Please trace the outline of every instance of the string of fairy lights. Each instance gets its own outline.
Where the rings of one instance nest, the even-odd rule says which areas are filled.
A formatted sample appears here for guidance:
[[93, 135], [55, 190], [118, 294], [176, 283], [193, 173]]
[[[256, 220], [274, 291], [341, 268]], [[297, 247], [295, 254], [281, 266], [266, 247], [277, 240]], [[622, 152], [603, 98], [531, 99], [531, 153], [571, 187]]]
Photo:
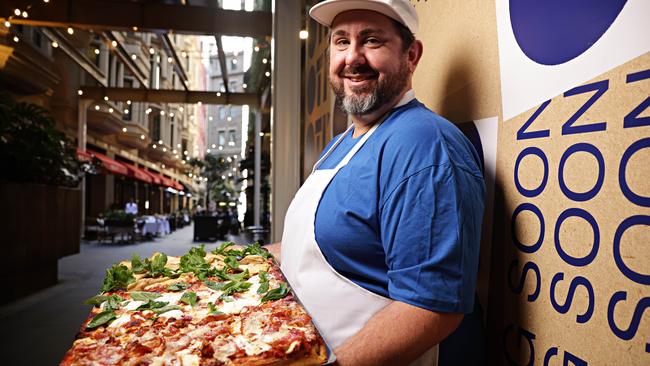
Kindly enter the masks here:
[[[25, 5], [24, 9], [15, 8], [12, 14], [6, 16], [3, 25], [8, 29], [12, 27], [12, 21], [17, 18], [28, 19], [30, 13], [35, 7], [51, 5], [54, 1], [46, 0], [40, 1]], [[181, 151], [182, 145], [178, 143], [175, 148], [165, 146], [162, 140], [150, 144], [150, 148], [160, 150], [164, 153], [170, 153], [175, 159], [179, 159], [184, 166], [190, 162], [189, 150]], [[180, 53], [181, 58], [186, 58], [197, 55], [205, 56], [203, 51], [187, 50], [182, 50]], [[200, 182], [207, 182], [208, 178], [199, 176], [191, 170], [185, 174], [190, 178]], [[213, 151], [223, 151], [225, 146], [213, 144], [204, 151], [209, 154]], [[126, 103], [129, 107], [123, 110], [123, 114], [130, 114], [132, 102], [129, 99]], [[175, 112], [167, 112], [164, 110], [159, 110], [159, 115], [164, 116], [167, 114], [171, 117], [175, 116]], [[253, 49], [255, 53], [269, 46], [257, 44]], [[236, 154], [231, 157], [227, 155], [226, 160], [230, 163], [236, 160], [239, 155]], [[66, 33], [71, 36], [75, 34], [74, 27], [67, 27]], [[12, 33], [12, 40], [16, 43], [20, 42], [20, 38], [18, 34]], [[57, 40], [51, 39], [51, 46], [56, 49], [60, 46]], [[234, 57], [230, 60], [234, 65], [239, 62], [237, 53], [233, 53]], [[156, 55], [156, 48], [150, 47], [147, 52], [152, 56]], [[115, 39], [109, 42], [113, 49], [117, 48], [118, 43]], [[110, 106], [104, 110], [112, 114], [116, 110]], [[93, 51], [94, 55], [99, 55], [102, 51], [96, 47]], [[102, 111], [102, 107], [97, 104], [93, 107], [95, 111]], [[173, 57], [167, 56], [167, 62], [171, 64], [175, 61]], [[144, 113], [148, 115], [153, 112], [152, 108], [147, 108]], [[220, 97], [225, 90], [216, 91], [216, 96]], [[122, 127], [122, 133], [129, 133], [128, 127]], [[262, 63], [266, 65], [270, 62], [267, 58], [263, 58]], [[137, 54], [131, 54], [131, 59], [135, 61], [137, 58]], [[139, 138], [146, 141], [146, 136], [140, 133]], [[80, 88], [77, 92], [79, 96], [83, 96], [83, 92]], [[183, 112], [185, 107], [179, 106], [178, 112]], [[270, 71], [266, 71], [264, 76], [271, 77]], [[132, 31], [137, 32], [139, 27], [133, 26]], [[214, 50], [210, 50], [209, 55], [212, 56], [215, 54]], [[105, 95], [104, 102], [109, 102], [109, 98]], [[244, 82], [241, 87], [245, 90], [247, 86]], [[195, 104], [200, 108], [202, 104], [200, 101]], [[166, 164], [160, 164], [161, 168], [166, 169]], [[233, 174], [229, 172], [227, 176], [232, 178]], [[193, 120], [195, 115], [190, 115], [189, 118]], [[198, 152], [195, 147], [194, 155], [196, 156]], [[237, 169], [233, 167], [231, 171], [236, 172]], [[208, 119], [211, 121], [213, 117], [209, 115]], [[229, 115], [228, 122], [232, 119]], [[230, 142], [229, 146], [235, 145]], [[301, 32], [301, 39], [304, 39]], [[222, 179], [226, 178], [225, 174]]]

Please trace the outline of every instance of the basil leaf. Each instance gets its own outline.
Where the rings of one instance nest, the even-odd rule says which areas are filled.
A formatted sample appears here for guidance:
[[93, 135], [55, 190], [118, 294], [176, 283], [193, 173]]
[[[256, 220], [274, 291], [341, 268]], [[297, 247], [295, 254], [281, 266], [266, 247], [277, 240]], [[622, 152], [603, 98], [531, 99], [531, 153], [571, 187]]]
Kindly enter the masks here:
[[234, 300], [235, 299], [231, 296], [227, 296], [226, 294], [222, 294], [219, 298], [221, 300], [225, 302], [233, 302]]
[[267, 259], [273, 255], [267, 250], [260, 245], [259, 242], [257, 242], [247, 246], [243, 251], [243, 255], [257, 255], [261, 256], [265, 259]]
[[179, 282], [168, 286], [167, 289], [168, 291], [172, 291], [176, 292], [184, 290], [190, 287], [189, 283]]
[[186, 272], [191, 272], [195, 274], [200, 278], [204, 278], [207, 274], [210, 269], [210, 265], [204, 260], [205, 252], [202, 247], [200, 248], [193, 248], [186, 254], [181, 257], [179, 266], [181, 271]]
[[188, 254], [192, 255], [196, 255], [201, 257], [205, 257], [206, 255], [205, 249], [205, 245], [203, 244], [202, 243], [200, 247], [193, 247], [189, 250]]
[[263, 302], [276, 300], [281, 299], [287, 296], [289, 292], [289, 290], [285, 283], [280, 283], [280, 287], [276, 288], [273, 289], [269, 291], [262, 297], [261, 301]]
[[118, 310], [120, 307], [121, 300], [122, 299], [118, 300], [114, 297], [109, 297], [104, 308], [106, 310]]
[[103, 283], [102, 292], [106, 292], [119, 289], [126, 289], [128, 285], [135, 281], [132, 271], [125, 266], [120, 264], [115, 264], [110, 268], [106, 270], [106, 274]]
[[217, 310], [216, 306], [212, 303], [208, 303], [209, 313], [211, 315], [216, 315], [225, 314]]
[[99, 313], [86, 325], [86, 329], [92, 329], [104, 324], [105, 324], [112, 320], [116, 318], [116, 316], [113, 310], [107, 310]]
[[151, 300], [141, 305], [136, 309], [139, 310], [152, 310], [161, 308], [165, 307], [170, 303], [166, 302], [160, 302]]
[[189, 292], [185, 292], [180, 299], [180, 301], [189, 305], [194, 306], [197, 302], [197, 297], [196, 293], [187, 291]]
[[221, 254], [222, 255], [225, 253], [226, 249], [230, 247], [235, 245], [235, 243], [231, 242], [224, 242], [217, 248], [212, 251], [213, 254], [217, 255]]
[[168, 257], [163, 253], [157, 253], [150, 262], [147, 260], [149, 263], [149, 276], [153, 277], [166, 276], [170, 276], [174, 273], [171, 270], [165, 267]]
[[268, 282], [264, 282], [263, 284], [262, 282], [257, 291], [258, 294], [262, 294], [268, 292], [269, 290], [269, 284]]
[[227, 274], [225, 275], [226, 279], [233, 281], [243, 281], [251, 277], [248, 269], [244, 270], [246, 271], [236, 274]]
[[135, 292], [130, 292], [131, 298], [136, 301], [147, 301], [154, 300], [162, 295], [158, 293], [152, 292], [147, 292], [133, 291]]
[[175, 305], [169, 305], [163, 307], [152, 309], [152, 311], [156, 314], [162, 314], [169, 311], [174, 310], [181, 310], [181, 308], [179, 306]]
[[227, 256], [224, 260], [224, 262], [229, 268], [236, 269], [239, 267], [239, 264], [235, 256]]
[[144, 263], [142, 261], [138, 254], [134, 254], [132, 255], [131, 264], [131, 269], [133, 273], [137, 273], [139, 274], [144, 272], [147, 270]]
[[216, 291], [221, 291], [223, 288], [225, 284], [224, 282], [216, 282], [208, 280], [204, 281], [204, 282], [208, 288], [209, 288]]
[[260, 285], [257, 291], [258, 294], [262, 294], [268, 292], [269, 288], [269, 284], [268, 273], [265, 271], [260, 271], [259, 274], [260, 281]]
[[222, 290], [225, 295], [230, 295], [237, 292], [243, 292], [245, 291], [252, 286], [252, 283], [248, 282], [244, 282], [232, 281], [227, 283], [227, 284], [223, 286]]
[[103, 310], [116, 310], [120, 308], [120, 303], [124, 301], [124, 299], [117, 295], [112, 295], [108, 296], [104, 295], [96, 295], [84, 301], [84, 304], [96, 306], [100, 306], [102, 303], [107, 302]]

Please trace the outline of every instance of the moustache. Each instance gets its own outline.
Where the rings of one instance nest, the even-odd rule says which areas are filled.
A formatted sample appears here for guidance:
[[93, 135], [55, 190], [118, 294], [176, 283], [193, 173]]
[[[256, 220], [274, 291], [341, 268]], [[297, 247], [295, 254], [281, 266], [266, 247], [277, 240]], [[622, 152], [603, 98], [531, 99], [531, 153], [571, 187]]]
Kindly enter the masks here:
[[348, 66], [343, 69], [341, 75], [344, 77], [355, 77], [361, 75], [371, 77], [375, 77], [379, 74], [375, 70], [370, 67], [366, 65], [362, 65], [360, 66], [356, 66], [352, 67]]

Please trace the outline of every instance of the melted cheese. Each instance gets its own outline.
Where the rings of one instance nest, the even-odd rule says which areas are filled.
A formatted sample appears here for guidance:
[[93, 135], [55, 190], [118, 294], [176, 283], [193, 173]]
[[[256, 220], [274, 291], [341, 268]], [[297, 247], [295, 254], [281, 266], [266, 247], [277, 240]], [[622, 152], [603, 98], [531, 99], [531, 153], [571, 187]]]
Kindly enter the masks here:
[[243, 298], [239, 298], [231, 302], [225, 302], [220, 306], [218, 308], [219, 311], [228, 314], [236, 314], [240, 313], [243, 308], [249, 306], [256, 306], [260, 304], [260, 301], [256, 299]]
[[140, 301], [130, 300], [132, 301], [127, 301], [125, 306], [122, 308], [128, 311], [133, 311], [137, 309], [137, 308], [145, 303], [144, 301]]
[[123, 313], [125, 314], [120, 315], [117, 319], [113, 320], [108, 327], [111, 328], [121, 327], [123, 325], [127, 323], [131, 320], [131, 313]]
[[234, 338], [234, 342], [238, 345], [237, 346], [245, 351], [247, 355], [252, 356], [262, 353], [271, 349], [271, 346], [266, 343], [256, 339], [247, 338], [241, 335], [239, 335]]
[[183, 311], [179, 310], [172, 310], [159, 314], [160, 317], [175, 318], [180, 318], [184, 315]]
[[160, 302], [168, 302], [168, 305], [178, 305], [179, 301], [183, 294], [182, 292], [179, 292], [175, 293], [166, 293], [159, 297], [155, 299], [155, 301]]

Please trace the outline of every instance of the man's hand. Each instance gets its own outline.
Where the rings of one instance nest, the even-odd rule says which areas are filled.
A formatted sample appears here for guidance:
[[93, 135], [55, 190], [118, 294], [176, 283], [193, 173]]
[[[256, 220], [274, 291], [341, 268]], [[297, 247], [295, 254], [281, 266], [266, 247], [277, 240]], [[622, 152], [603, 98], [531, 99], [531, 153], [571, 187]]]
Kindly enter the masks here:
[[281, 242], [277, 242], [272, 244], [264, 245], [264, 249], [265, 247], [275, 258], [275, 259], [279, 265], [280, 264], [281, 256], [280, 258], [281, 250]]
[[374, 315], [359, 332], [334, 351], [337, 357], [337, 364], [341, 366], [353, 366], [407, 365], [444, 339], [457, 328], [463, 318], [463, 314], [449, 313], [439, 313], [419, 308], [399, 301], [395, 301]]

